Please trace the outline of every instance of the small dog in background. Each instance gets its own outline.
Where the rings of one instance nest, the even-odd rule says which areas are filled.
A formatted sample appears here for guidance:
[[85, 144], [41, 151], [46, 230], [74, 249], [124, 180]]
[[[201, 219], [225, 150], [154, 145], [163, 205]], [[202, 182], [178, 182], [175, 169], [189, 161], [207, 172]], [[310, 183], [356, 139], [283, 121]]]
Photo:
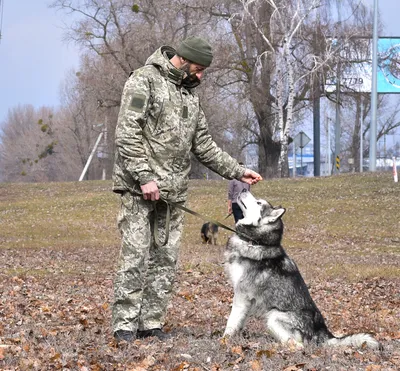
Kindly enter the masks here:
[[208, 223], [204, 223], [201, 229], [201, 236], [203, 243], [208, 244], [217, 245], [218, 229], [218, 225], [215, 224], [210, 222], [206, 222]]

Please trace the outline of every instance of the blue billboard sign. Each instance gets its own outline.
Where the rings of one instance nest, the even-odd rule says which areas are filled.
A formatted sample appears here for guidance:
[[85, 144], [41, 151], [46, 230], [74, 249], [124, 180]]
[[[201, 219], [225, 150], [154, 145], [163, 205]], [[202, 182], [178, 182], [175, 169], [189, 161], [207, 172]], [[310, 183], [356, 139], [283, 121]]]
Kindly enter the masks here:
[[400, 93], [400, 38], [381, 38], [378, 42], [378, 61], [377, 84], [377, 89], [378, 93]]
[[[371, 92], [372, 84], [372, 39], [366, 38], [355, 38], [346, 42], [339, 52], [340, 57], [340, 82], [341, 92]], [[378, 60], [377, 83], [377, 89], [378, 93], [400, 93], [400, 38], [387, 37], [378, 39]], [[336, 92], [337, 71], [333, 71], [332, 75], [328, 78], [325, 88], [327, 92]]]

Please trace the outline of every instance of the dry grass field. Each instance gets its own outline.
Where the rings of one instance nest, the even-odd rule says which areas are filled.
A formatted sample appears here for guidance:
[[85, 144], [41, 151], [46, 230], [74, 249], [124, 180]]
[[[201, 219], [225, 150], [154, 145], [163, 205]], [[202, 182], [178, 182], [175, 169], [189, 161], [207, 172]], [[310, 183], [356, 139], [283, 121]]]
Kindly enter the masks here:
[[[279, 179], [264, 181], [252, 188], [254, 194], [286, 209], [284, 247], [297, 263], [313, 297], [333, 333], [370, 332], [383, 344], [383, 351], [346, 348], [331, 349], [309, 345], [302, 349], [276, 343], [265, 333], [261, 321], [250, 320], [243, 336], [225, 340], [221, 337], [230, 309], [232, 291], [224, 273], [223, 264], [224, 244], [231, 233], [220, 229], [218, 246], [201, 245], [200, 230], [203, 221], [191, 215], [186, 215], [175, 293], [169, 308], [167, 328], [173, 337], [164, 343], [154, 339], [138, 340], [130, 344], [115, 344], [110, 327], [113, 277], [120, 241], [116, 225], [116, 216], [119, 205], [118, 195], [112, 194], [110, 181], [28, 184], [0, 184], [0, 370], [213, 370], [369, 370], [400, 370], [400, 185], [394, 182], [390, 173], [366, 173], [362, 175], [349, 174], [324, 178]], [[227, 181], [196, 181], [191, 181], [187, 207], [221, 221], [227, 214], [226, 193]], [[233, 217], [225, 221], [233, 228]]]

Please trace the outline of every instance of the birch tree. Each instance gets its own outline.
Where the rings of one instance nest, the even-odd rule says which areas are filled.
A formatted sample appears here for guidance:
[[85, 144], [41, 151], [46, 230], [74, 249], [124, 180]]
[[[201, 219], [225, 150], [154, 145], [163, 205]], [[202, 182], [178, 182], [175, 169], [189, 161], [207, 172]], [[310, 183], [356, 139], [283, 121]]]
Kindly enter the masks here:
[[[310, 75], [319, 69], [321, 70], [334, 53], [328, 43], [322, 57], [318, 57], [304, 46], [304, 40], [310, 25], [315, 22], [317, 11], [321, 6], [321, 0], [293, 0], [289, 1], [273, 0], [241, 0], [245, 16], [244, 21], [250, 22], [258, 34], [264, 41], [267, 49], [258, 55], [253, 73], [255, 74], [263, 68], [263, 61], [270, 55], [275, 62], [275, 67], [271, 74], [270, 92], [274, 95], [272, 109], [276, 113], [273, 125], [267, 124], [272, 130], [271, 134], [274, 141], [278, 156], [273, 156], [278, 159], [275, 164], [266, 162], [275, 169], [275, 175], [279, 177], [288, 176], [288, 146], [290, 136], [293, 132], [293, 124], [296, 101], [304, 91], [304, 82], [309, 81]], [[266, 20], [265, 15], [270, 15]], [[267, 154], [268, 149], [264, 149]]]

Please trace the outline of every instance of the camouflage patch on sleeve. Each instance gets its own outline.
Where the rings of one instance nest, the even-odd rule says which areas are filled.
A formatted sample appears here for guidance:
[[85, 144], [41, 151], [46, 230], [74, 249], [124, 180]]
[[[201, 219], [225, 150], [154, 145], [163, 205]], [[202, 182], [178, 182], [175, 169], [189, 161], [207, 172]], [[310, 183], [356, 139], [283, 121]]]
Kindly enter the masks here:
[[129, 104], [129, 109], [130, 109], [136, 112], [142, 112], [146, 100], [146, 96], [143, 94], [134, 93], [131, 99], [130, 106]]

